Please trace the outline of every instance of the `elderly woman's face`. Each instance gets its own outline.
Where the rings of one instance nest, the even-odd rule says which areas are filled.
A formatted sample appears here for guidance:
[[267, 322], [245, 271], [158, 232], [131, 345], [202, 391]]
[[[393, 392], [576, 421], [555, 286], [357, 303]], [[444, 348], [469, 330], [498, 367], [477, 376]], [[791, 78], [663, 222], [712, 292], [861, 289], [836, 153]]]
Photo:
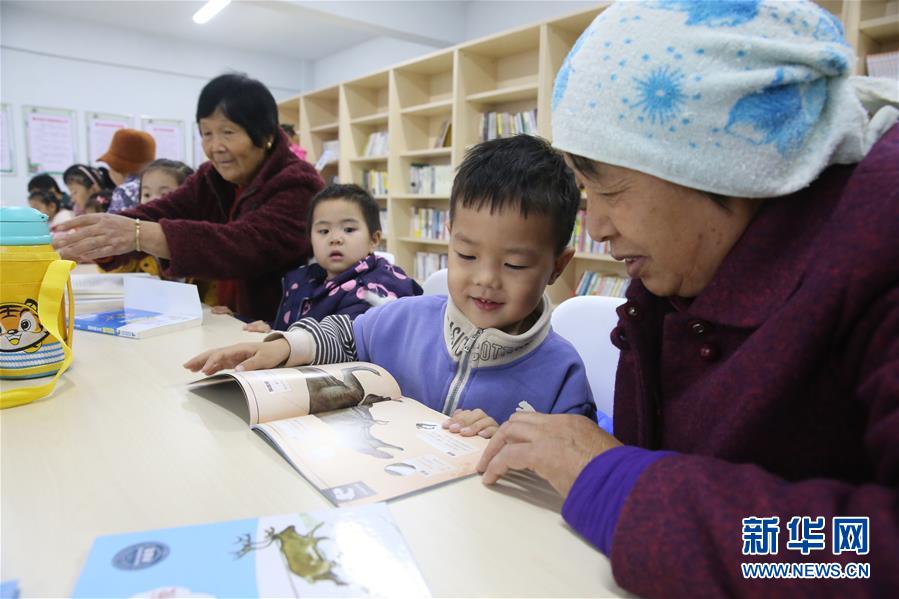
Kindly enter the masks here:
[[205, 154], [209, 158], [220, 175], [227, 181], [242, 186], [249, 184], [260, 168], [266, 156], [265, 149], [255, 146], [244, 128], [227, 118], [221, 110], [219, 108], [209, 116], [199, 120], [199, 129]]
[[626, 262], [629, 276], [640, 279], [648, 290], [658, 296], [694, 297], [700, 293], [711, 280], [726, 255], [750, 222], [759, 201], [734, 198], [728, 200], [726, 207], [717, 204], [704, 193], [677, 185], [637, 171], [596, 162], [597, 174], [588, 177], [574, 170], [587, 195], [587, 227], [592, 239], [610, 241], [612, 256]]

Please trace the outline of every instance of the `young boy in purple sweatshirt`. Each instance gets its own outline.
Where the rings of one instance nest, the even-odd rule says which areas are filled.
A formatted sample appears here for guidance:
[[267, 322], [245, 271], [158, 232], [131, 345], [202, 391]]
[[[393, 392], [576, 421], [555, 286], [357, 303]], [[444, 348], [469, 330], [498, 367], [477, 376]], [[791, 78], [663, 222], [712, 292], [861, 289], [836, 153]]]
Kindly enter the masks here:
[[244, 370], [361, 360], [376, 363], [393, 374], [404, 394], [452, 417], [443, 426], [461, 434], [488, 437], [517, 410], [580, 414], [595, 418], [595, 407], [583, 364], [575, 349], [550, 328], [550, 305], [544, 289], [559, 276], [574, 254], [568, 245], [581, 196], [573, 175], [560, 155], [540, 138], [522, 135], [483, 143], [470, 150], [455, 176], [450, 202], [448, 281], [449, 296], [405, 297], [370, 310], [353, 321], [342, 315], [300, 320], [283, 333], [272, 333], [261, 343], [244, 343], [205, 352], [186, 362], [185, 368], [210, 374], [225, 368]]

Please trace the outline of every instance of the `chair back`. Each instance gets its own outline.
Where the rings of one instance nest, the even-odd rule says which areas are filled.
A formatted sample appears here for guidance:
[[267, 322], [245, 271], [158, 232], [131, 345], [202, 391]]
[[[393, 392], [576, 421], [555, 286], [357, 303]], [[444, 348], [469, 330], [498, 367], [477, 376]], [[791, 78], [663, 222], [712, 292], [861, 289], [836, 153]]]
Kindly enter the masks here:
[[427, 278], [422, 285], [423, 291], [423, 295], [448, 295], [447, 269], [445, 268], [436, 271]]
[[613, 413], [614, 385], [620, 350], [611, 343], [610, 334], [619, 321], [615, 309], [627, 300], [623, 298], [600, 296], [577, 296], [564, 301], [555, 308], [551, 316], [551, 323], [554, 330], [574, 346], [585, 364], [587, 376], [597, 408], [610, 417]]

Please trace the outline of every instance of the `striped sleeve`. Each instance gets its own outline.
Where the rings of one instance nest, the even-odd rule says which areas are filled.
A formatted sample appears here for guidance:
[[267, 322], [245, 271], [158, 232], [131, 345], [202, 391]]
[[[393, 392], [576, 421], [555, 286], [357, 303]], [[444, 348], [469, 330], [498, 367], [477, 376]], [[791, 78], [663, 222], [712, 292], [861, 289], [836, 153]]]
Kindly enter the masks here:
[[345, 315], [330, 315], [317, 322], [314, 318], [304, 318], [291, 325], [290, 329], [298, 328], [307, 332], [313, 337], [316, 346], [313, 364], [327, 364], [354, 361], [358, 359], [352, 321]]

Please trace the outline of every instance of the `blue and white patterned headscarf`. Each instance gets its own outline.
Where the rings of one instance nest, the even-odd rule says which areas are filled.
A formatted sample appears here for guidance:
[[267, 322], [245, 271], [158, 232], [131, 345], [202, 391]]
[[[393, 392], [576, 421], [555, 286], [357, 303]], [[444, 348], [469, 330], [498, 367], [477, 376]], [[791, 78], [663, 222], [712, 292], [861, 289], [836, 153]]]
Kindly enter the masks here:
[[[896, 82], [849, 76], [856, 58], [837, 19], [811, 2], [760, 0], [654, 0], [639, 2], [617, 2], [600, 14], [576, 42], [557, 76], [552, 101], [553, 146], [595, 160], [644, 172], [692, 188], [737, 197], [773, 197], [789, 194], [810, 184], [828, 165], [857, 163], [899, 116], [895, 107], [884, 106], [886, 98], [896, 102]], [[869, 120], [866, 109], [881, 109]], [[867, 94], [865, 107], [859, 98], [860, 90]]]

